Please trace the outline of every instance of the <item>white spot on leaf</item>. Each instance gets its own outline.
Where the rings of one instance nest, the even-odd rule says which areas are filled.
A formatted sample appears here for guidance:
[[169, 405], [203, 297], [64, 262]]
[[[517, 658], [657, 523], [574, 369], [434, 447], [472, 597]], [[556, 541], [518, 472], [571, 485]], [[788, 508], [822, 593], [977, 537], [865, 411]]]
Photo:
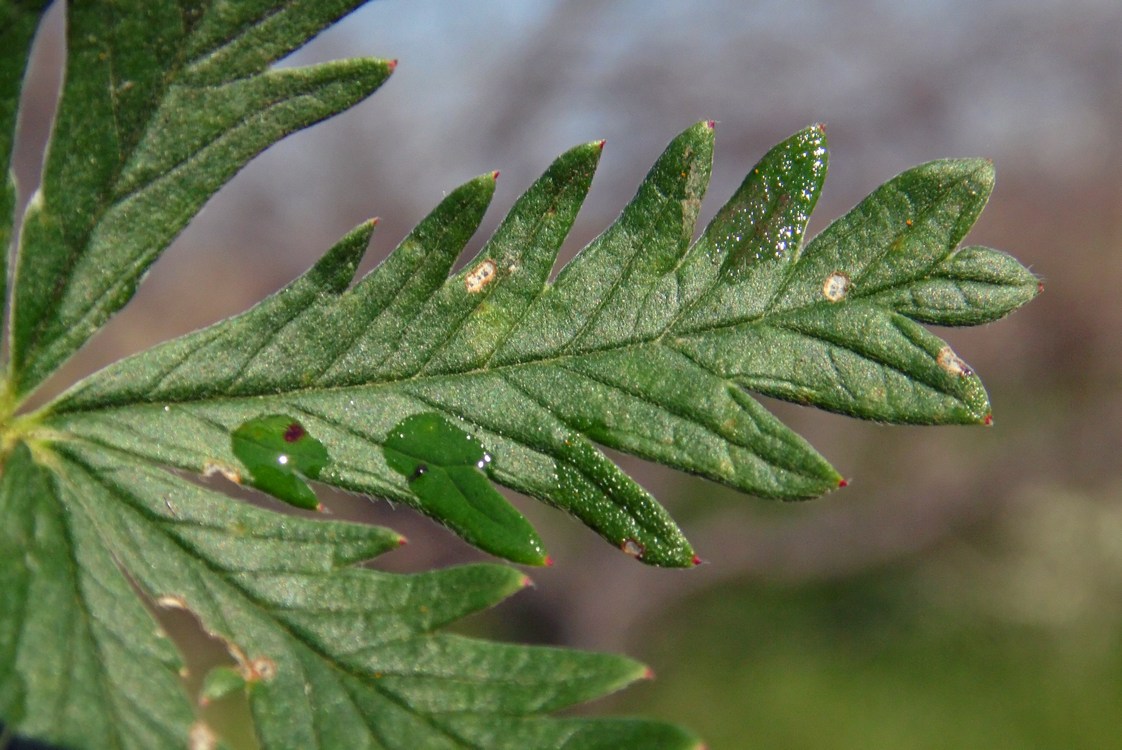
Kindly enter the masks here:
[[276, 664], [273, 660], [266, 657], [257, 657], [247, 664], [247, 681], [253, 682], [262, 681], [268, 682], [275, 677], [277, 670]]
[[959, 357], [958, 357], [949, 346], [943, 348], [937, 356], [937, 362], [941, 368], [952, 375], [960, 377], [967, 377], [973, 375], [973, 370]]
[[849, 276], [840, 271], [835, 271], [827, 277], [823, 284], [822, 291], [824, 297], [831, 303], [836, 303], [844, 300], [850, 288], [851, 284]]
[[186, 601], [183, 597], [176, 595], [163, 595], [156, 599], [157, 606], [167, 609], [172, 609], [187, 610], [188, 606]]
[[621, 545], [621, 550], [628, 555], [637, 558], [641, 558], [645, 550], [642, 544], [633, 539], [626, 539]]
[[236, 484], [241, 484], [242, 479], [240, 473], [229, 466], [219, 462], [213, 461], [208, 461], [204, 464], [203, 471], [203, 476], [207, 478], [217, 475], [221, 475], [228, 480]]
[[492, 260], [488, 259], [478, 264], [465, 275], [465, 287], [468, 293], [477, 293], [481, 291], [495, 278], [497, 270], [496, 264]]
[[190, 728], [189, 732], [188, 743], [189, 750], [215, 750], [218, 744], [216, 735], [206, 723], [200, 720], [195, 722]]

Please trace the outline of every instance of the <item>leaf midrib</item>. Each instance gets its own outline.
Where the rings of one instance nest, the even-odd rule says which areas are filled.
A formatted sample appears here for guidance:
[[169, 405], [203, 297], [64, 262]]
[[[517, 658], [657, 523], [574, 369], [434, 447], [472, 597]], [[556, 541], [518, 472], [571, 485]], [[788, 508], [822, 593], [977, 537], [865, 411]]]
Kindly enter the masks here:
[[[668, 328], [656, 336], [627, 343], [590, 348], [579, 351], [525, 359], [488, 367], [480, 367], [445, 373], [418, 372], [410, 375], [366, 381], [295, 387], [284, 390], [237, 394], [227, 392], [180, 396], [145, 395], [117, 402], [83, 404], [56, 412], [49, 405], [43, 410], [47, 414], [63, 415], [107, 411], [141, 406], [207, 404], [218, 406], [228, 402], [242, 402], [253, 399], [269, 400], [300, 396], [306, 394], [323, 394], [356, 390], [390, 389], [419, 383], [491, 375], [505, 377], [503, 373], [526, 367], [545, 366], [565, 367], [567, 363], [584, 357], [609, 353], [624, 353], [661, 345], [676, 354], [686, 354], [678, 344], [687, 340], [702, 338], [714, 332], [723, 332], [745, 327], [777, 327], [806, 336], [805, 332], [782, 325], [781, 318], [814, 308], [837, 304], [824, 301], [809, 304], [691, 330], [683, 335], [674, 335]], [[197, 354], [199, 349], [193, 349], [166, 369], [157, 379], [161, 382]], [[707, 371], [731, 385], [736, 381], [707, 367]], [[909, 377], [913, 376], [889, 363], [874, 359], [878, 364], [889, 367]], [[817, 337], [832, 345], [843, 346], [837, 342]], [[213, 337], [199, 342], [203, 345], [213, 342]], [[247, 362], [238, 372], [248, 369], [252, 362]], [[298, 315], [286, 321], [287, 326], [297, 319]], [[871, 359], [867, 354], [856, 352], [862, 356]]]

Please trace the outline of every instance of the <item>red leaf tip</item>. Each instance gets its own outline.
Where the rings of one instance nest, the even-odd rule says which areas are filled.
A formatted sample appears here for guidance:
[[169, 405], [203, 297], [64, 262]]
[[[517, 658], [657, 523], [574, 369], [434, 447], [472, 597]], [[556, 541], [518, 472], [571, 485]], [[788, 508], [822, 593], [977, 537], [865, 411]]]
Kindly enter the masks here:
[[523, 575], [519, 583], [521, 588], [529, 588], [535, 586], [533, 581], [528, 575]]
[[848, 480], [843, 477], [838, 480], [837, 486], [839, 489], [847, 487], [849, 484]]
[[547, 555], [544, 559], [542, 564], [546, 567], [553, 567], [554, 563], [553, 556]]
[[710, 119], [706, 122], [706, 126], [711, 130], [714, 130], [717, 124], [715, 120]]
[[390, 71], [393, 72], [398, 65], [398, 59], [391, 59], [387, 64]]
[[1044, 292], [1044, 285], [1042, 281], [1039, 281], [1037, 287], [1037, 294], [1040, 294]]
[[826, 123], [820, 122], [815, 124], [815, 126], [819, 131], [821, 133], [825, 134], [826, 130]]
[[691, 560], [692, 565], [696, 567], [705, 563], [705, 562], [698, 554], [694, 554]]
[[597, 144], [598, 148], [602, 151], [603, 150], [606, 143], [606, 139], [601, 139]]
[[407, 538], [403, 536], [399, 536], [397, 542], [397, 543], [399, 547], [404, 546], [409, 543]]
[[640, 679], [647, 680], [652, 680], [655, 678], [655, 674], [653, 670], [649, 667], [645, 667], [641, 676]]
[[983, 419], [981, 423], [985, 426], [992, 426], [993, 420], [992, 413], [987, 413]]
[[492, 177], [493, 181], [498, 179], [500, 175], [500, 170], [496, 170], [492, 172]]

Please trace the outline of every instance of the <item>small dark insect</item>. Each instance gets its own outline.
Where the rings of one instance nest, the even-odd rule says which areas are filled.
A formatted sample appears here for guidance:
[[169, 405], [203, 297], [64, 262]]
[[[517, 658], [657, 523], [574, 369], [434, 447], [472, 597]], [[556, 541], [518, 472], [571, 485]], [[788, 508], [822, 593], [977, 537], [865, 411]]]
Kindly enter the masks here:
[[422, 463], [417, 466], [409, 477], [409, 481], [412, 481], [418, 479], [426, 473], [427, 473], [428, 469], [427, 465]]

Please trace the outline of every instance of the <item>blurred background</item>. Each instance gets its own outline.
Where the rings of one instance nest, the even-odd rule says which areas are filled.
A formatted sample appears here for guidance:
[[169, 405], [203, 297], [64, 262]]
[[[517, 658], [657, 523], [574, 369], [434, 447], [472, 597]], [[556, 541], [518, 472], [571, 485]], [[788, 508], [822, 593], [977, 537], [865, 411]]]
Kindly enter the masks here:
[[[365, 268], [371, 268], [449, 189], [478, 174], [501, 169], [498, 192], [475, 248], [555, 155], [577, 143], [607, 138], [599, 174], [566, 248], [568, 258], [612, 221], [669, 139], [698, 119], [718, 120], [714, 173], [702, 226], [769, 146], [808, 124], [825, 121], [831, 147], [830, 175], [811, 227], [814, 234], [895, 173], [934, 157], [985, 156], [996, 163], [998, 186], [968, 242], [1010, 251], [1044, 279], [1046, 294], [1004, 322], [983, 328], [938, 331], [984, 377], [994, 404], [993, 428], [887, 428], [769, 401], [850, 480], [850, 487], [815, 502], [773, 505], [621, 455], [620, 462], [668, 505], [708, 564], [691, 571], [652, 570], [634, 562], [568, 518], [521, 497], [515, 500], [539, 527], [557, 565], [532, 572], [538, 587], [465, 624], [465, 632], [521, 641], [623, 651], [650, 664], [659, 677], [587, 709], [651, 715], [690, 725], [714, 748], [1122, 748], [1122, 214], [1122, 152], [1114, 145], [1122, 111], [1122, 4], [1110, 0], [770, 2], [538, 1], [378, 0], [358, 11], [283, 64], [302, 64], [356, 54], [400, 59], [400, 66], [380, 92], [353, 110], [285, 141], [258, 158], [213, 199], [157, 265], [134, 302], [71, 364], [58, 386], [118, 358], [244, 309], [299, 274], [343, 233], [369, 216], [382, 217]], [[378, 564], [394, 570], [418, 570], [482, 557], [417, 514], [360, 497], [331, 499], [335, 514], [386, 524], [410, 536], [411, 544]], [[33, 188], [53, 102], [43, 95], [26, 101], [17, 167], [24, 188]], [[62, 58], [61, 17], [56, 7], [37, 47], [32, 86], [53, 90]], [[205, 663], [223, 656], [185, 621], [179, 637]]]

